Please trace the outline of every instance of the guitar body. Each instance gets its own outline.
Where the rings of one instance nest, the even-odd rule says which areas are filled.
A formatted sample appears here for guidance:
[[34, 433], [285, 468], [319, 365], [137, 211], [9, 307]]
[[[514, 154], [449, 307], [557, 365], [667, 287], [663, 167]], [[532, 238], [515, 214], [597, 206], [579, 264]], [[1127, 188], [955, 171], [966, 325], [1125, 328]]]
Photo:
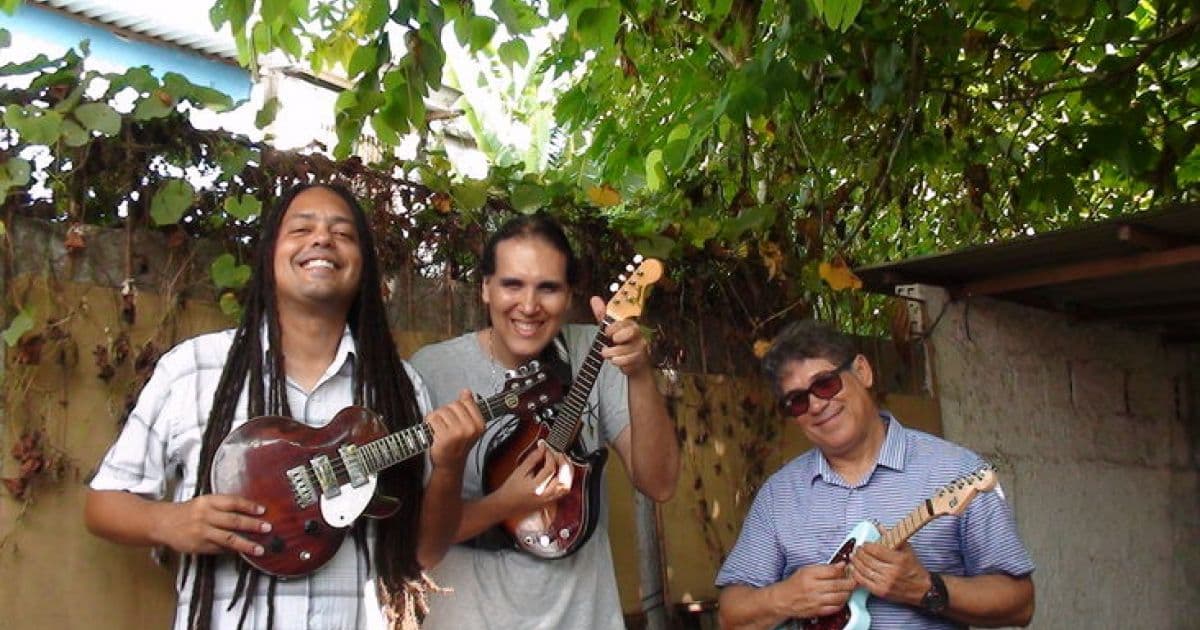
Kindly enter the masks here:
[[[548, 559], [562, 558], [573, 554], [589, 539], [595, 528], [602, 495], [602, 473], [608, 454], [607, 449], [599, 449], [585, 456], [567, 453], [572, 469], [572, 484], [570, 492], [553, 503], [535, 512], [503, 521], [502, 528], [513, 541], [516, 547], [537, 557]], [[518, 414], [518, 425], [504, 440], [491, 449], [485, 459], [484, 486], [486, 494], [493, 492], [503, 484], [522, 461], [534, 451], [539, 440], [546, 438], [550, 432], [549, 424], [531, 418], [531, 414]]]
[[287, 472], [308, 465], [316, 458], [326, 457], [333, 462], [340, 461], [339, 450], [348, 444], [363, 445], [388, 435], [388, 430], [379, 416], [361, 407], [347, 407], [339, 412], [324, 428], [313, 428], [282, 416], [266, 416], [253, 419], [234, 430], [227, 436], [214, 457], [211, 480], [214, 493], [242, 496], [267, 507], [263, 518], [272, 523], [272, 531], [266, 534], [239, 532], [243, 536], [263, 546], [265, 553], [261, 556], [242, 556], [255, 568], [274, 576], [293, 577], [312, 573], [336, 554], [350, 525], [362, 514], [380, 519], [395, 512], [395, 500], [375, 496], [376, 476], [370, 474], [362, 485], [343, 484], [337, 497], [320, 496], [309, 502], [299, 501]]
[[[822, 617], [797, 620], [797, 627], [806, 629], [823, 630], [867, 630], [870, 626], [871, 618], [866, 606], [870, 591], [861, 586], [853, 591], [846, 605], [838, 613]], [[828, 563], [849, 562], [850, 556], [854, 549], [865, 543], [878, 541], [881, 536], [875, 524], [870, 521], [862, 521], [852, 529]]]

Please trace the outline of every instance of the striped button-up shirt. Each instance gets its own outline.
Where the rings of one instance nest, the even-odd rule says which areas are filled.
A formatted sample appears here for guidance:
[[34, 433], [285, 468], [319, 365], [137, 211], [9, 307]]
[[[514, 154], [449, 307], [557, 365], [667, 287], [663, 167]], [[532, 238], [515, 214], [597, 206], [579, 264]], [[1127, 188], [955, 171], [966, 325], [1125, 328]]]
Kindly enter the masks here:
[[[126, 491], [154, 500], [185, 501], [193, 497], [204, 427], [213, 404], [213, 396], [233, 338], [233, 329], [199, 336], [182, 342], [161, 357], [118, 438], [104, 458], [90, 484], [93, 489]], [[374, 574], [351, 536], [347, 537], [334, 557], [318, 571], [306, 577], [279, 581], [274, 598], [274, 627], [279, 629], [348, 630], [385, 627], [375, 598]], [[296, 420], [313, 427], [324, 426], [339, 410], [352, 403], [354, 343], [347, 326], [333, 362], [310, 393], [289, 379], [287, 386], [288, 402]], [[241, 599], [228, 611], [236, 582], [236, 571], [232, 554], [221, 555], [217, 567], [213, 611], [213, 630], [235, 629], [245, 601]], [[265, 628], [268, 610], [265, 579], [253, 596], [245, 628]], [[177, 581], [178, 599], [174, 628], [185, 629], [194, 569], [184, 584], [182, 571]], [[416, 390], [421, 413], [429, 413], [429, 399], [416, 371], [405, 365]], [[246, 423], [246, 392], [244, 387], [233, 427]], [[368, 528], [368, 544], [374, 544], [374, 526]]]
[[[847, 484], [817, 449], [808, 450], [772, 475], [756, 495], [736, 544], [716, 577], [717, 587], [738, 584], [759, 588], [777, 583], [804, 566], [828, 562], [855, 524], [871, 519], [890, 528], [944, 485], [981, 467], [985, 462], [975, 453], [924, 432], [904, 428], [893, 416], [883, 411], [881, 420], [887, 424], [886, 437], [873, 470], [856, 485]], [[1020, 577], [1032, 573], [1034, 565], [1018, 534], [1012, 512], [998, 487], [996, 491], [978, 494], [961, 516], [943, 516], [932, 521], [909, 540], [922, 565], [931, 572], [962, 576], [1002, 573]], [[915, 608], [872, 597], [867, 601], [873, 628], [956, 628], [954, 622], [930, 616]]]

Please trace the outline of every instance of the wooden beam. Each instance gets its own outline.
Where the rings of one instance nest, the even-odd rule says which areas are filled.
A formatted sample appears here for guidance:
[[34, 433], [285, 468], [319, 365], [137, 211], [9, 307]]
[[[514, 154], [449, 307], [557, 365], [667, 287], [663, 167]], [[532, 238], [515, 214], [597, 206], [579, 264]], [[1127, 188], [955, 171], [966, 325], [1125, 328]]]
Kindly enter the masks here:
[[954, 298], [994, 295], [1035, 288], [1069, 283], [1084, 280], [1103, 278], [1200, 262], [1200, 244], [1169, 250], [1041, 268], [1030, 271], [998, 275], [967, 283], [952, 292]]
[[1121, 241], [1147, 251], [1160, 251], [1191, 244], [1175, 236], [1163, 232], [1129, 224], [1119, 224], [1117, 228], [1117, 238]]

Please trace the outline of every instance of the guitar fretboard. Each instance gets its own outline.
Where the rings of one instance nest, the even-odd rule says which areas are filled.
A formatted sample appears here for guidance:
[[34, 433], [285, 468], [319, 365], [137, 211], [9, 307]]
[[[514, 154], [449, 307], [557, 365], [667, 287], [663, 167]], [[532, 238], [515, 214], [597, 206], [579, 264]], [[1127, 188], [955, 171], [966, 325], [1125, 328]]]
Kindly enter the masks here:
[[412, 427], [396, 432], [362, 446], [358, 450], [361, 456], [364, 466], [369, 474], [373, 474], [427, 450], [433, 441], [433, 433], [431, 428], [426, 422]]
[[558, 417], [554, 421], [546, 443], [560, 452], [566, 452], [576, 439], [582, 424], [581, 420], [590, 394], [603, 364], [603, 359], [600, 353], [610, 342], [603, 330], [616, 321], [612, 318], [606, 315], [591, 346], [560, 410]]
[[907, 515], [898, 523], [883, 534], [880, 543], [891, 549], [896, 549], [900, 546], [919, 530], [935, 518], [930, 501], [927, 499]]

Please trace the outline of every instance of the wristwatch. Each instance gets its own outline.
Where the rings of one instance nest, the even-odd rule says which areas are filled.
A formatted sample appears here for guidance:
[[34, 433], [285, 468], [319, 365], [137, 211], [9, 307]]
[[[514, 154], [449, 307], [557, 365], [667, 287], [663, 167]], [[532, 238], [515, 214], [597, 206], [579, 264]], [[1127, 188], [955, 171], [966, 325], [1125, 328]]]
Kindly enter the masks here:
[[930, 575], [931, 585], [928, 591], [924, 595], [921, 601], [921, 607], [925, 610], [936, 615], [940, 615], [945, 611], [948, 606], [949, 600], [947, 590], [944, 582], [942, 578], [939, 574], [931, 572]]

